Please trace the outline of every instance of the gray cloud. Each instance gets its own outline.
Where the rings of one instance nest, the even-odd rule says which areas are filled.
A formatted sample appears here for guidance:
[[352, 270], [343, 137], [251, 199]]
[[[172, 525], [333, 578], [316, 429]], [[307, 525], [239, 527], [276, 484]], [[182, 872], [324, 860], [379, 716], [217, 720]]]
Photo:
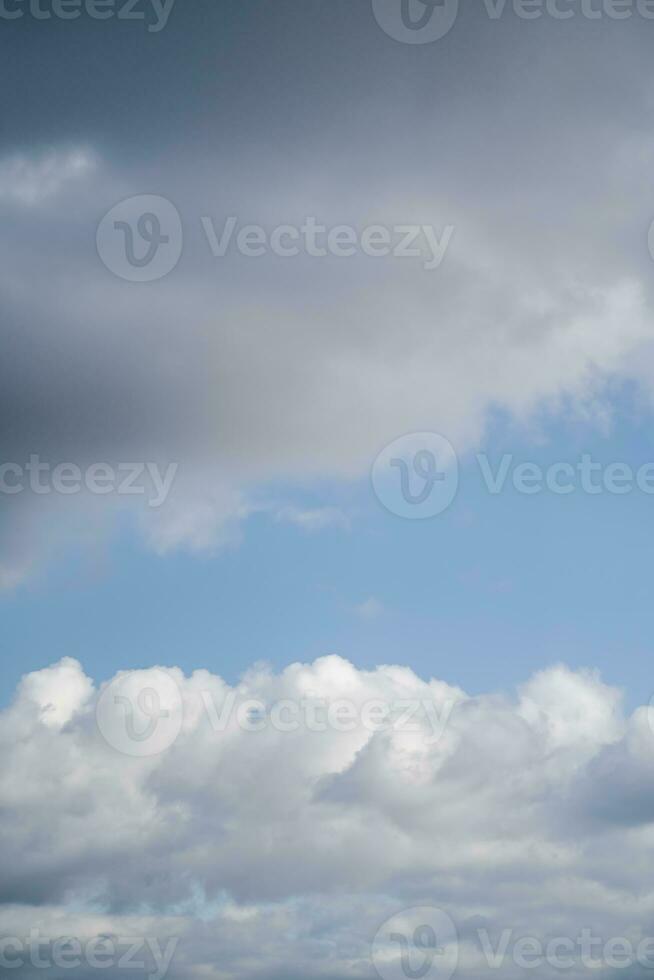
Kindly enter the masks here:
[[[230, 539], [267, 482], [361, 478], [382, 446], [408, 430], [440, 430], [463, 452], [480, 442], [489, 412], [499, 407], [521, 426], [543, 411], [579, 410], [603, 424], [611, 417], [612, 387], [630, 379], [651, 387], [652, 261], [647, 250], [652, 142], [642, 130], [651, 66], [641, 21], [523, 21], [510, 14], [492, 22], [482, 9], [462, 11], [453, 31], [436, 44], [410, 48], [384, 36], [366, 4], [280, 3], [177, 5], [165, 30], [154, 36], [135, 23], [12, 21], [2, 45], [23, 54], [29, 37], [30, 58], [7, 54], [18, 95], [6, 111], [13, 137], [0, 161], [3, 264], [0, 384], [0, 443], [6, 458], [21, 460], [32, 452], [75, 462], [151, 458], [182, 463], [176, 492], [165, 511], [144, 521], [145, 538], [158, 550], [213, 548]], [[328, 225], [425, 224], [456, 229], [443, 264], [430, 272], [408, 259], [212, 256], [199, 220], [206, 215], [220, 225], [231, 214], [269, 228], [314, 216]], [[98, 221], [118, 200], [141, 193], [164, 194], [183, 215], [185, 246], [179, 266], [165, 279], [148, 285], [120, 281], [100, 263], [94, 245]], [[68, 64], [73, 53], [83, 85], [68, 99]], [[22, 507], [44, 520], [46, 502], [32, 499]], [[5, 584], [23, 577], [7, 553]], [[51, 94], [35, 83], [35, 63]], [[38, 563], [38, 545], [25, 561]]]

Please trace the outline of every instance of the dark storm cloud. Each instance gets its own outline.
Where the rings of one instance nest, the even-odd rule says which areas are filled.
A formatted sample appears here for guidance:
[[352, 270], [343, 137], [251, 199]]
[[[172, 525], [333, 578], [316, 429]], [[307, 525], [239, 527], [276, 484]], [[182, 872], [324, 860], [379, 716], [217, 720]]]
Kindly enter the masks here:
[[[3, 315], [0, 324], [0, 436], [4, 457], [22, 459], [33, 453], [82, 461], [150, 454], [186, 463], [177, 507], [193, 510], [208, 485], [223, 487], [211, 504], [219, 524], [246, 485], [278, 478], [361, 475], [384, 443], [409, 430], [438, 429], [466, 449], [480, 436], [489, 404], [500, 404], [524, 422], [538, 405], [565, 394], [592, 405], [612, 376], [647, 376], [652, 262], [646, 247], [653, 145], [641, 127], [648, 106], [649, 26], [641, 21], [522, 21], [509, 10], [493, 21], [481, 5], [462, 8], [452, 32], [433, 45], [403, 45], [385, 35], [365, 2], [177, 2], [163, 31], [150, 34], [144, 22], [0, 20], [1, 62], [10, 96], [3, 105], [0, 186]], [[442, 266], [430, 273], [405, 261], [353, 259], [213, 258], [200, 220], [209, 217], [219, 232], [228, 215], [271, 228], [313, 217], [329, 225], [426, 224], [455, 230]], [[100, 263], [94, 241], [99, 221], [119, 200], [141, 194], [163, 195], [175, 204], [183, 220], [184, 246], [178, 266], [163, 280], [148, 284], [121, 281]], [[194, 539], [214, 541], [212, 527]], [[84, 153], [88, 168], [70, 164]]]

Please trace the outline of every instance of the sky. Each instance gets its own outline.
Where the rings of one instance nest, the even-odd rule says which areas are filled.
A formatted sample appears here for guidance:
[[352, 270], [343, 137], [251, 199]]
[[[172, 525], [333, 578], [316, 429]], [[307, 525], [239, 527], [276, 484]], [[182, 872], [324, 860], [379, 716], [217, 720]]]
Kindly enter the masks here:
[[[653, 8], [646, 0], [442, 0], [3, 0], [0, 4], [0, 258], [0, 974], [170, 980], [390, 980], [602, 974], [640, 980], [654, 965], [639, 949], [653, 934], [652, 552], [654, 375]], [[574, 943], [570, 966], [549, 955], [525, 966], [517, 941]], [[589, 968], [579, 935], [593, 929], [600, 961]], [[141, 966], [120, 959], [130, 938], [147, 957]], [[27, 946], [36, 931], [47, 965], [39, 965]], [[374, 701], [390, 712], [376, 727], [367, 715]], [[620, 962], [608, 947], [615, 939], [632, 945]], [[106, 963], [92, 961], [102, 939]]]

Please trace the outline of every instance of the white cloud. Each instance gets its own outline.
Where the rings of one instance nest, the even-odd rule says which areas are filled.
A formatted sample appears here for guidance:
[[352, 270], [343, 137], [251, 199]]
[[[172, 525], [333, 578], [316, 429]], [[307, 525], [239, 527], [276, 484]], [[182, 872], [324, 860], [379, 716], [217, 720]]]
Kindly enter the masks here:
[[247, 518], [254, 509], [240, 489], [222, 480], [220, 473], [202, 466], [184, 468], [165, 506], [152, 510], [142, 508], [140, 514], [140, 525], [148, 543], [155, 552], [162, 555], [181, 549], [194, 553], [211, 553], [221, 548], [238, 542], [240, 534], [239, 523]]
[[[423, 682], [410, 669], [390, 666], [362, 672], [336, 656], [292, 665], [279, 674], [253, 667], [233, 689], [203, 668], [186, 678], [177, 667], [164, 671], [179, 690], [185, 709], [181, 733], [165, 751], [141, 758], [126, 757], [104, 741], [95, 727], [93, 707], [99, 693], [71, 659], [25, 677], [12, 704], [0, 716], [0, 791], [3, 801], [0, 842], [3, 877], [0, 932], [11, 935], [36, 925], [84, 936], [100, 932], [182, 937], [171, 970], [172, 977], [371, 977], [370, 940], [383, 920], [403, 908], [427, 903], [448, 909], [462, 936], [461, 978], [479, 976], [479, 946], [472, 942], [474, 924], [539, 936], [573, 936], [590, 923], [601, 937], [647, 935], [654, 911], [650, 861], [654, 797], [649, 788], [654, 739], [644, 708], [624, 719], [618, 693], [593, 674], [556, 667], [538, 673], [512, 701], [492, 694], [474, 698], [440, 681]], [[359, 711], [372, 702], [432, 704], [434, 715], [418, 714], [411, 724], [375, 732], [358, 720], [353, 730], [314, 730], [323, 699], [331, 703], [345, 699]], [[267, 710], [237, 719], [236, 708], [214, 728], [206, 704], [218, 719], [231, 698], [261, 700]], [[288, 721], [288, 703], [313, 706], [296, 731], [270, 724], [275, 705], [285, 704], [280, 720]], [[129, 674], [133, 690], [156, 688], [157, 671]], [[136, 731], [144, 732], [154, 701], [146, 701], [143, 715], [134, 697]], [[501, 975], [517, 976], [520, 971], [509, 962]], [[439, 738], [432, 738], [439, 718], [445, 724]]]
[[93, 690], [93, 685], [90, 679], [81, 672], [79, 663], [71, 658], [64, 658], [57, 665], [27, 674], [22, 679], [18, 694], [18, 703], [27, 703], [37, 707], [40, 721], [48, 728], [61, 729], [77, 713], [83, 709]]

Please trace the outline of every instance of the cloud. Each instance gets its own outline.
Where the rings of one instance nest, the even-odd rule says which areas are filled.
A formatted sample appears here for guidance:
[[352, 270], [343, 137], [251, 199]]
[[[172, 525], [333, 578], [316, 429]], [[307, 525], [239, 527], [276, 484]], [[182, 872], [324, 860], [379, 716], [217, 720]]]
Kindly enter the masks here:
[[140, 526], [146, 541], [156, 553], [162, 555], [179, 550], [197, 554], [214, 552], [224, 547], [238, 543], [240, 536], [240, 522], [244, 520], [256, 509], [243, 492], [221, 479], [221, 473], [202, 467], [186, 468], [179, 484], [173, 488], [168, 504], [155, 510], [142, 509], [140, 513]]
[[[312, 4], [300, 10], [283, 4], [298, 29], [285, 39], [303, 59], [309, 49], [328, 59], [348, 23], [342, 82], [351, 89], [350, 112], [343, 116], [340, 90], [321, 89], [321, 112], [285, 70], [269, 38], [287, 19], [243, 12], [253, 36], [261, 36], [268, 68], [252, 61], [220, 83], [208, 76], [192, 90], [192, 113], [178, 73], [197, 72], [189, 53], [207, 37], [188, 13], [180, 13], [175, 28], [185, 40], [162, 62], [138, 40], [125, 56], [136, 73], [150, 63], [158, 80], [156, 107], [130, 87], [114, 113], [106, 105], [106, 51], [90, 45], [84, 98], [75, 103], [74, 119], [62, 110], [59, 139], [45, 152], [43, 99], [32, 101], [34, 141], [8, 153], [0, 165], [3, 318], [0, 327], [0, 439], [5, 457], [20, 462], [31, 452], [82, 464], [107, 459], [175, 460], [188, 475], [186, 505], [181, 490], [144, 537], [157, 551], [214, 549], [237, 539], [239, 526], [270, 485], [309, 488], [365, 479], [379, 450], [411, 431], [441, 431], [462, 455], [481, 446], [497, 410], [522, 429], [573, 413], [598, 426], [609, 426], [621, 385], [635, 381], [651, 397], [654, 286], [647, 237], [653, 145], [642, 129], [651, 70], [636, 17], [618, 26], [610, 19], [561, 24], [543, 16], [534, 26], [508, 14], [494, 23], [480, 6], [444, 40], [454, 63], [415, 51], [415, 72], [406, 77], [403, 47], [382, 34], [371, 13], [338, 1], [318, 32]], [[232, 248], [224, 258], [213, 257], [200, 219], [211, 218], [219, 232], [228, 215], [272, 229], [286, 223], [300, 227], [309, 215], [328, 227], [414, 224], [456, 228], [441, 266], [430, 272], [409, 258], [244, 256]], [[183, 218], [184, 246], [179, 265], [165, 279], [149, 284], [121, 281], [102, 265], [94, 244], [98, 222], [118, 201], [144, 193], [165, 196]], [[248, 128], [237, 139], [206, 140], [198, 153], [195, 125], [224, 113]], [[217, 8], [210, 20], [222, 37], [243, 38], [228, 19]], [[329, 495], [309, 508], [298, 503], [295, 521], [323, 521], [297, 515], [331, 510]], [[61, 54], [46, 57], [49, 77], [61, 79]], [[5, 583], [21, 577], [2, 552]], [[275, 99], [267, 96], [267, 78], [282, 74]], [[12, 522], [15, 502], [5, 500], [3, 521]], [[284, 154], [271, 150], [283, 125]], [[291, 100], [298, 110], [289, 118], [279, 108]], [[30, 498], [28, 510], [35, 515], [46, 505]], [[98, 105], [104, 106], [103, 131], [97, 134]], [[213, 496], [205, 477], [221, 489]]]
[[[34, 927], [86, 937], [102, 933], [180, 938], [170, 976], [207, 976], [218, 963], [218, 977], [371, 977], [370, 942], [381, 922], [401, 909], [426, 904], [448, 909], [462, 937], [460, 977], [479, 976], [479, 922], [491, 932], [511, 928], [517, 935], [572, 936], [590, 923], [600, 937], [648, 935], [654, 909], [648, 859], [653, 809], [648, 784], [654, 740], [646, 707], [624, 718], [618, 691], [603, 684], [595, 673], [554, 666], [533, 676], [512, 699], [492, 693], [474, 698], [438, 680], [423, 681], [407, 668], [388, 666], [362, 671], [334, 655], [273, 673], [264, 667], [251, 668], [234, 688], [203, 668], [186, 677], [177, 667], [126, 672], [121, 690], [130, 692], [135, 732], [147, 735], [154, 695], [139, 702], [137, 692], [175, 689], [183, 706], [183, 725], [169, 745], [158, 741], [156, 754], [130, 757], [117, 750], [110, 730], [95, 727], [95, 705], [107, 686], [95, 687], [77, 662], [67, 659], [23, 679], [10, 706], [0, 714], [0, 790], [3, 800], [0, 841], [3, 876], [0, 930], [5, 935], [25, 935]], [[370, 723], [378, 703], [392, 707], [394, 723], [383, 728]], [[126, 725], [128, 703], [117, 702], [116, 725]], [[508, 961], [504, 972], [516, 977], [520, 970]], [[621, 806], [622, 791], [636, 807]], [[407, 705], [421, 708], [407, 720]]]
[[[156, 183], [184, 212], [186, 247], [180, 266], [160, 283], [137, 284], [115, 279], [88, 245], [99, 216], [130, 188], [147, 186], [147, 174], [104, 163], [101, 177], [90, 170], [73, 200], [53, 197], [34, 228], [32, 210], [8, 214], [5, 233], [13, 243], [0, 277], [7, 305], [1, 329], [5, 354], [0, 369], [0, 427], [6, 460], [22, 463], [33, 451], [52, 461], [70, 461], [84, 467], [93, 462], [135, 460], [179, 463], [178, 490], [145, 529], [145, 538], [162, 555], [178, 547], [210, 551], [238, 538], [237, 525], [256, 509], [270, 509], [265, 488], [275, 484], [294, 487], [364, 480], [381, 447], [408, 431], [441, 431], [462, 455], [482, 443], [489, 416], [499, 407], [518, 425], [571, 408], [604, 424], [611, 411], [611, 389], [616, 380], [641, 377], [652, 335], [648, 286], [635, 269], [607, 268], [601, 254], [592, 261], [592, 231], [570, 226], [562, 237], [564, 253], [583, 249], [589, 261], [583, 280], [572, 276], [560, 253], [552, 268], [526, 247], [515, 251], [524, 233], [471, 207], [452, 174], [448, 201], [415, 178], [409, 197], [389, 180], [337, 206], [338, 181], [325, 172], [319, 185], [286, 173], [270, 174], [271, 195], [236, 185], [223, 207], [234, 213], [254, 213], [267, 225], [302, 221], [307, 212], [320, 214], [325, 223], [419, 221], [427, 214], [458, 222], [458, 233], [440, 270], [428, 272], [408, 262], [356, 256], [349, 260], [265, 257], [257, 262], [236, 253], [214, 260], [203, 237], [199, 216], [213, 210], [214, 188], [191, 159], [173, 161]], [[310, 530], [347, 523], [328, 499], [314, 507], [285, 507], [278, 518]], [[32, 495], [25, 504], [35, 515], [46, 505]], [[7, 516], [16, 502], [7, 498]]]
[[28, 207], [34, 207], [51, 198], [56, 196], [63, 186], [87, 176], [96, 169], [97, 163], [95, 156], [86, 149], [64, 150], [55, 150], [40, 154], [18, 154], [0, 159], [0, 201], [7, 200]]
[[384, 606], [376, 597], [370, 597], [354, 608], [356, 612], [363, 620], [373, 620], [378, 618], [384, 611]]

